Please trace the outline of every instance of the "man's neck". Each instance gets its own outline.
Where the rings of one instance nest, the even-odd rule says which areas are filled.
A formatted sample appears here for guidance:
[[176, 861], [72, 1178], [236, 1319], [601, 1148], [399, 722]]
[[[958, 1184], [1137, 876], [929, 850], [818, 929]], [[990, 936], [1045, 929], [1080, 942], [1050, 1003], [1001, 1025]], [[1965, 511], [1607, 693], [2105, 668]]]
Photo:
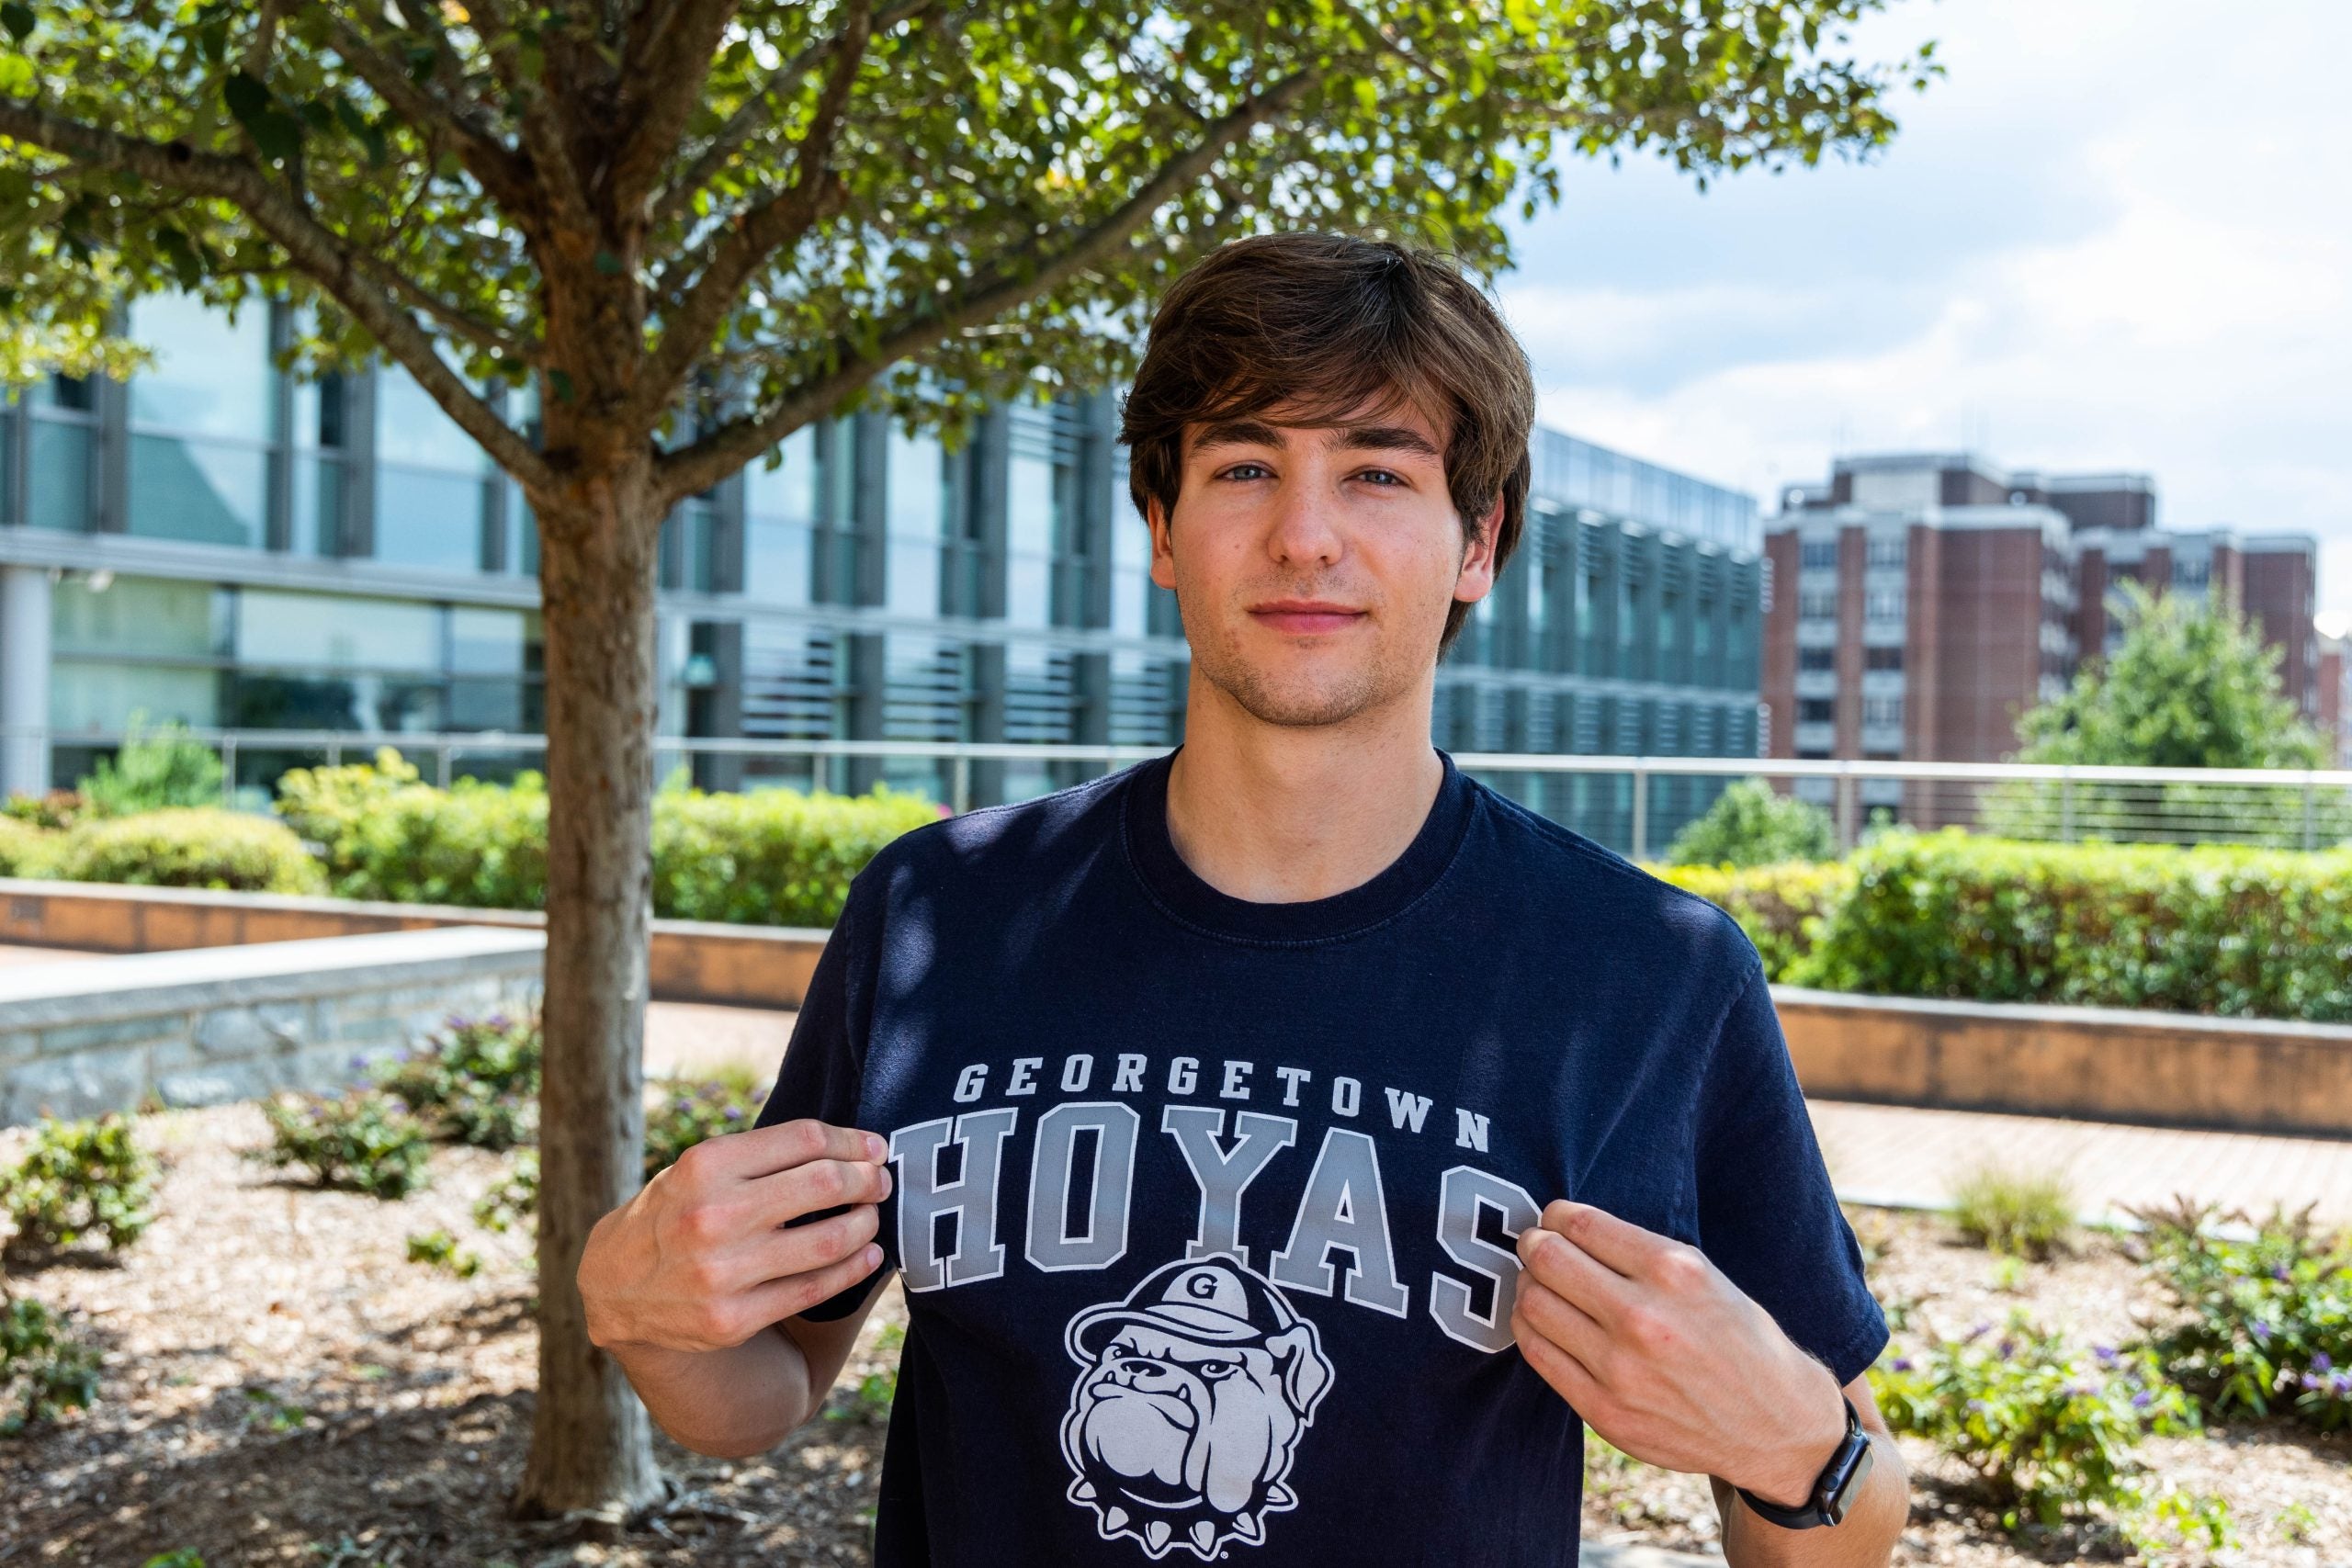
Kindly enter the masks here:
[[1196, 875], [1227, 896], [1261, 903], [1297, 902], [1330, 897], [1366, 883], [1404, 852], [1426, 820], [1443, 778], [1443, 764], [1431, 745], [1430, 689], [1336, 726], [1306, 728], [1267, 725], [1204, 681], [1196, 671], [1192, 677], [1185, 739], [1171, 769], [1168, 787], [1168, 828], [1175, 851]]

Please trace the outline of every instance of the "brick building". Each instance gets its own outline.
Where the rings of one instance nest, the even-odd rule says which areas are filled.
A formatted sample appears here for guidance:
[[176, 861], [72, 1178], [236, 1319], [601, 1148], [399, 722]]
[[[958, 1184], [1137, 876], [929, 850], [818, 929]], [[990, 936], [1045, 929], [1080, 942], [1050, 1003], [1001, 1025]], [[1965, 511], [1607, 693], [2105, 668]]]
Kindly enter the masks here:
[[[1998, 761], [2015, 751], [2018, 716], [2064, 690], [2079, 662], [2112, 647], [2107, 591], [2124, 577], [2237, 604], [2280, 651], [2285, 693], [2317, 723], [2323, 697], [2313, 610], [2317, 548], [2309, 536], [2159, 530], [2153, 482], [2138, 474], [2049, 475], [2001, 469], [1972, 454], [1893, 454], [1838, 458], [1828, 484], [1789, 487], [1764, 538], [1770, 581], [1761, 686], [1769, 720], [1767, 754], [1779, 757]], [[1902, 784], [1864, 784], [1863, 807], [1903, 805]]]

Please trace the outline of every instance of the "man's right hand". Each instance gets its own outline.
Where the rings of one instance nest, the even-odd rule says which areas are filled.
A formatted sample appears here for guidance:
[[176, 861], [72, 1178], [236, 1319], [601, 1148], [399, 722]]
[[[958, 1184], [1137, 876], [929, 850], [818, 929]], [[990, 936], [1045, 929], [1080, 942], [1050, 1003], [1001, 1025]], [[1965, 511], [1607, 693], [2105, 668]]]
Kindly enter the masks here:
[[[676, 1351], [707, 1351], [738, 1347], [759, 1332], [830, 1298], [870, 1275], [881, 1261], [876, 1205], [891, 1191], [885, 1143], [874, 1134], [803, 1120], [709, 1138], [689, 1149], [629, 1201], [597, 1222], [587, 1239], [578, 1275], [591, 1340], [609, 1351], [649, 1346]], [[789, 1223], [846, 1204], [846, 1212], [802, 1225]]]

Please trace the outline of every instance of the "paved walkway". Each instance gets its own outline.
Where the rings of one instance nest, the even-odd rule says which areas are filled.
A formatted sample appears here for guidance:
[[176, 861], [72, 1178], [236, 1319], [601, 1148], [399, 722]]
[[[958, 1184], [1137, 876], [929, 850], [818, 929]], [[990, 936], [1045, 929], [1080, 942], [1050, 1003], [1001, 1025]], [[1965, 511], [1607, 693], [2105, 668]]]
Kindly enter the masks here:
[[2179, 1194], [2263, 1216], [2275, 1203], [2295, 1208], [2316, 1201], [2319, 1218], [2352, 1223], [2352, 1140], [2166, 1129], [2069, 1120], [1815, 1100], [1810, 1107], [1827, 1165], [1841, 1195], [1853, 1201], [1903, 1207], [1941, 1205], [1953, 1178], [1982, 1163], [2010, 1171], [2057, 1172], [2068, 1178], [2085, 1219], [2120, 1219], [2119, 1205], [2162, 1203]]

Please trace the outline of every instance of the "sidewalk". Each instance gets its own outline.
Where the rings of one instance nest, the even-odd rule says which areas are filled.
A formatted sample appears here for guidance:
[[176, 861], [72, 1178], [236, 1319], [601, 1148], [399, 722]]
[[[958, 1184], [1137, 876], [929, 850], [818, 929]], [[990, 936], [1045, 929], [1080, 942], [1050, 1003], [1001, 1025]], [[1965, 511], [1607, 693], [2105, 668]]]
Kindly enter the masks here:
[[2007, 1171], [2060, 1172], [2070, 1178], [2082, 1216], [2094, 1220], [2121, 1218], [2119, 1206], [2163, 1203], [2180, 1194], [2262, 1216], [2276, 1203], [2293, 1209], [2316, 1201], [2319, 1219], [2352, 1223], [2352, 1140], [2156, 1128], [2060, 1119], [1815, 1100], [1809, 1106], [1834, 1183], [1848, 1201], [1887, 1206], [1941, 1206], [1952, 1178], [1983, 1162]]

